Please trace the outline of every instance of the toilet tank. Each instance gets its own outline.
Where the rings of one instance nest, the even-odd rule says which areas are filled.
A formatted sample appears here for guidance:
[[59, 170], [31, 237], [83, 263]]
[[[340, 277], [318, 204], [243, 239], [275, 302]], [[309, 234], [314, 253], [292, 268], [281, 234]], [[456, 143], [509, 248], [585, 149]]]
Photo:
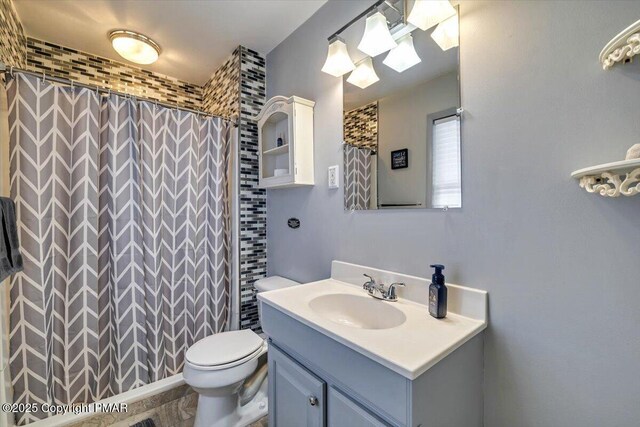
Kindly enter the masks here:
[[[257, 292], [266, 292], [279, 289], [282, 289], [300, 284], [301, 283], [279, 276], [270, 276], [262, 279], [258, 279], [254, 284], [254, 286]], [[259, 303], [258, 309], [259, 317], [261, 319], [261, 308]]]
[[264, 292], [274, 290], [281, 289], [293, 286], [300, 284], [301, 283], [279, 276], [271, 276], [259, 279], [255, 282], [254, 286], [258, 292]]

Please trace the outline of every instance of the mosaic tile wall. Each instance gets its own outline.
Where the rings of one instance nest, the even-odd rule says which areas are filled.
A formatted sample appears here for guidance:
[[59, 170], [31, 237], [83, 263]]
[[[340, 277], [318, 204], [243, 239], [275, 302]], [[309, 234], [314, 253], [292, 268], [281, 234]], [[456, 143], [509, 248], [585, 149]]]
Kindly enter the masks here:
[[203, 87], [203, 105], [206, 112], [228, 116], [237, 114], [239, 118], [240, 160], [240, 328], [260, 331], [257, 302], [254, 290], [254, 282], [266, 275], [267, 250], [266, 235], [266, 191], [259, 188], [258, 139], [257, 124], [252, 118], [257, 115], [265, 102], [266, 92], [266, 68], [265, 59], [258, 53], [241, 45]]
[[250, 49], [241, 46], [240, 51], [240, 190], [240, 279], [241, 309], [240, 324], [242, 329], [250, 328], [257, 331], [261, 330], [258, 315], [258, 307], [254, 289], [254, 282], [267, 274], [266, 209], [266, 190], [258, 188], [259, 175], [258, 152], [258, 136], [257, 123], [251, 118], [257, 115], [265, 102], [266, 94], [266, 65], [264, 57]]
[[49, 75], [73, 80], [80, 83], [93, 85], [151, 99], [170, 104], [193, 109], [202, 109], [202, 86], [182, 81], [178, 79], [149, 71], [106, 58], [32, 38], [27, 37], [27, 69], [31, 71], [44, 72]]
[[240, 46], [232, 54], [223, 64], [211, 77], [203, 87], [203, 110], [210, 113], [226, 117], [230, 117], [238, 114], [240, 104], [239, 99], [240, 75]]
[[344, 114], [344, 139], [347, 144], [357, 147], [363, 147], [377, 150], [378, 130], [378, 102], [373, 102], [362, 107], [349, 111]]
[[23, 29], [11, 0], [0, 0], [0, 61], [7, 65], [22, 68], [26, 68], [26, 41]]

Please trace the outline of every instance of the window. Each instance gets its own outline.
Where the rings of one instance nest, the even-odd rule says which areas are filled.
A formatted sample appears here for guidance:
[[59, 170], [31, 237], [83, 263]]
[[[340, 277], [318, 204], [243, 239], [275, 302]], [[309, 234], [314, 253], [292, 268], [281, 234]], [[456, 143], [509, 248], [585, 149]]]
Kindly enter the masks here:
[[451, 115], [443, 118], [439, 118], [433, 121], [432, 134], [432, 207], [437, 208], [461, 208], [461, 161], [460, 138], [460, 118], [456, 115]]

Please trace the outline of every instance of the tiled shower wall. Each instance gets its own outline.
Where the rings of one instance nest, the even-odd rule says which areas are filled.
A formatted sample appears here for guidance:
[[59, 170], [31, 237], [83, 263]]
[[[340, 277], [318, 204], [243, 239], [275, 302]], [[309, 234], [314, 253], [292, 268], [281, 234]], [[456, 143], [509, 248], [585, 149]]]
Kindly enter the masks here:
[[344, 122], [343, 126], [344, 140], [347, 144], [358, 147], [363, 147], [377, 150], [378, 118], [378, 104], [377, 101], [344, 113]]
[[26, 42], [24, 32], [12, 2], [9, 0], [0, 0], [0, 61], [7, 65], [22, 68], [26, 67]]
[[258, 187], [257, 125], [253, 118], [265, 103], [266, 89], [266, 69], [264, 56], [240, 45], [203, 87], [123, 63], [32, 38], [25, 38], [24, 32], [10, 0], [0, 0], [0, 60], [7, 64], [72, 80], [156, 100], [161, 102], [204, 111], [228, 117], [235, 114], [239, 116], [240, 154], [240, 304], [241, 328], [260, 329], [256, 299], [254, 293], [254, 281], [266, 275], [266, 192]]
[[258, 133], [257, 124], [253, 117], [258, 114], [265, 102], [266, 94], [266, 65], [264, 57], [250, 49], [240, 46], [240, 112], [239, 123], [240, 145], [240, 275], [241, 310], [240, 325], [242, 329], [261, 330], [258, 315], [258, 307], [254, 289], [254, 282], [266, 275], [267, 255], [266, 224], [266, 190], [258, 188], [259, 175], [258, 152]]
[[259, 173], [258, 168], [258, 136], [257, 125], [253, 117], [258, 114], [265, 102], [266, 92], [266, 66], [264, 57], [250, 49], [240, 46], [203, 87], [203, 106], [207, 112], [228, 116], [238, 115], [240, 147], [240, 323], [241, 329], [260, 330], [257, 301], [254, 290], [254, 282], [266, 275], [267, 248], [266, 235], [266, 191], [258, 188]]
[[240, 47], [238, 47], [223, 64], [210, 78], [203, 87], [203, 110], [209, 113], [227, 117], [238, 115], [240, 102], [239, 96], [240, 78]]
[[69, 79], [80, 83], [97, 86], [146, 98], [173, 105], [194, 109], [202, 109], [202, 87], [191, 83], [109, 59], [28, 37], [27, 42], [27, 68], [31, 71], [44, 72], [48, 75]]

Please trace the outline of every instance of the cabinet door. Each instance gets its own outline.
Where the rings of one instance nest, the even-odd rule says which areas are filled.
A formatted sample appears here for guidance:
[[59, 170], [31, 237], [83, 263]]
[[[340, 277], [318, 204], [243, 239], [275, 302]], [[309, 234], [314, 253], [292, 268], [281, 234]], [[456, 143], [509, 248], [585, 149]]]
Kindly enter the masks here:
[[326, 384], [272, 344], [268, 350], [269, 365], [269, 425], [279, 427], [324, 427], [325, 393]]
[[330, 386], [328, 394], [328, 427], [379, 427], [388, 426], [374, 415], [349, 398], [345, 394]]

